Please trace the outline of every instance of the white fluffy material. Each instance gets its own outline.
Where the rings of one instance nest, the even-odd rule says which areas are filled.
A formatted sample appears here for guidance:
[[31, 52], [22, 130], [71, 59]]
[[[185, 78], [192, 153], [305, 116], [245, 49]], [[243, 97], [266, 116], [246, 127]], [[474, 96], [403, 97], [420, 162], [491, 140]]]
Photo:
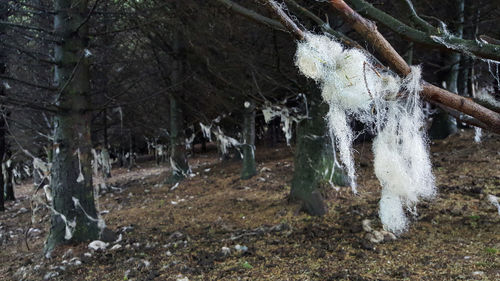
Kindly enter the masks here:
[[347, 117], [345, 112], [336, 107], [330, 107], [329, 112], [327, 116], [330, 129], [332, 134], [335, 138], [340, 154], [340, 158], [346, 169], [348, 177], [350, 178], [350, 182], [351, 188], [355, 194], [357, 192], [356, 187], [354, 161], [352, 149], [353, 136], [353, 132], [348, 123]]
[[95, 251], [100, 250], [105, 250], [109, 245], [110, 244], [99, 240], [95, 240], [90, 243], [89, 242], [88, 248]]
[[382, 195], [379, 203], [380, 205], [379, 216], [386, 230], [398, 234], [407, 229], [408, 225], [408, 221], [403, 207], [403, 203], [399, 197], [395, 195], [382, 191]]
[[474, 127], [474, 133], [475, 131], [474, 140], [476, 143], [480, 143], [481, 141], [482, 133], [482, 129], [478, 127]]
[[[231, 137], [224, 135], [224, 134], [220, 128], [221, 127], [217, 127], [217, 129], [214, 133], [217, 139], [217, 143], [218, 145], [220, 150], [224, 155], [228, 153], [228, 148], [233, 147], [239, 150], [239, 148], [242, 144], [235, 139]], [[242, 158], [242, 155], [240, 151], [240, 155]]]
[[325, 79], [325, 73], [326, 73], [335, 68], [336, 60], [343, 50], [342, 46], [338, 43], [325, 36], [319, 36], [307, 33], [305, 42], [300, 42], [297, 49], [295, 62], [297, 66], [304, 75], [318, 82]]
[[211, 141], [211, 130], [212, 124], [208, 125], [210, 126], [204, 125], [201, 121], [200, 123], [200, 127], [204, 137], [209, 140], [210, 143]]
[[[268, 123], [274, 118], [279, 116], [281, 121], [282, 127], [282, 131], [284, 132], [287, 145], [290, 145], [290, 141], [292, 138], [292, 128], [293, 122], [297, 122], [306, 117], [300, 116], [296, 117], [292, 116], [290, 111], [287, 107], [273, 106], [269, 105], [262, 109], [265, 122]], [[293, 113], [293, 107], [292, 110]], [[307, 107], [307, 102], [306, 105]]]
[[385, 229], [398, 234], [406, 230], [408, 225], [407, 211], [414, 213], [416, 204], [420, 198], [432, 198], [435, 194], [434, 176], [432, 175], [426, 137], [423, 131], [424, 116], [419, 95], [421, 88], [421, 71], [419, 67], [412, 67], [411, 73], [403, 80], [389, 73], [377, 71], [364, 53], [356, 49], [343, 49], [341, 45], [326, 36], [307, 34], [302, 42], [299, 41], [295, 61], [296, 65], [305, 76], [314, 80], [320, 85], [323, 99], [330, 107], [327, 117], [330, 130], [336, 141], [340, 156], [351, 182], [352, 190], [356, 192], [356, 180], [352, 145], [354, 138], [353, 132], [349, 124], [353, 116], [373, 129], [374, 133], [378, 134], [373, 144], [375, 173], [383, 187], [379, 214]]
[[499, 216], [500, 214], [500, 205], [498, 197], [490, 194], [490, 195], [487, 196], [487, 200], [494, 206], [497, 208]]

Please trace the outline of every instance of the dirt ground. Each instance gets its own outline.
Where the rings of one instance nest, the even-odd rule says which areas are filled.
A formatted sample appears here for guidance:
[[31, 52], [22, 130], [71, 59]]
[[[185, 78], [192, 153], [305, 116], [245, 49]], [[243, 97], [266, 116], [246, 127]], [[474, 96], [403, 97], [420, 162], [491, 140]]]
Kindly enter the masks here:
[[259, 174], [250, 180], [239, 180], [240, 163], [236, 161], [220, 162], [215, 154], [198, 155], [190, 160], [195, 176], [180, 183], [176, 188], [162, 183], [168, 172], [167, 165], [159, 167], [147, 162], [128, 174], [124, 169], [115, 169], [107, 186], [114, 187], [100, 197], [100, 208], [109, 228], [121, 233], [121, 241], [109, 245], [106, 250], [91, 251], [86, 244], [62, 247], [56, 251], [51, 259], [42, 258], [41, 252], [48, 227], [48, 210], [38, 211], [33, 224], [29, 196], [32, 192], [28, 184], [18, 191], [18, 202], [7, 203], [8, 210], [0, 216], [0, 280], [294, 280], [500, 280], [500, 213], [486, 198], [490, 194], [500, 197], [500, 136], [485, 134], [482, 143], [474, 144], [472, 131], [467, 131], [432, 144], [432, 157], [439, 193], [435, 200], [418, 204], [418, 216], [412, 222], [410, 230], [396, 240], [375, 244], [366, 239], [362, 224], [365, 219], [372, 220], [372, 228], [381, 229], [377, 215], [380, 187], [373, 173], [370, 143], [359, 145], [356, 153], [359, 177], [359, 195], [354, 195], [346, 187], [337, 191], [331, 188], [327, 190], [329, 213], [324, 218], [312, 217], [299, 211], [300, 206], [287, 201], [293, 169], [293, 149], [285, 146], [277, 148], [257, 148]]

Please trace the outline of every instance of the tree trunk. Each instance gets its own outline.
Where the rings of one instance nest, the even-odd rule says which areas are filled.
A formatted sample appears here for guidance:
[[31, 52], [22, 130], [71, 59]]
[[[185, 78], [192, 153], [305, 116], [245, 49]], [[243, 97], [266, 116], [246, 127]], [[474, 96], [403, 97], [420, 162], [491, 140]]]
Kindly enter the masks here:
[[184, 56], [183, 49], [183, 40], [181, 32], [179, 30], [175, 35], [173, 47], [174, 54], [172, 61], [171, 83], [177, 87], [170, 94], [170, 150], [171, 148], [170, 161], [172, 170], [172, 174], [168, 181], [173, 183], [181, 180], [187, 176], [190, 170], [186, 156], [184, 125], [184, 119], [182, 105], [178, 102], [181, 96], [182, 90], [181, 82], [184, 70], [183, 63]]
[[[6, 121], [3, 112], [5, 106], [1, 105], [2, 112], [0, 112], [0, 162], [3, 161], [5, 151], [6, 139], [5, 141], [6, 127]], [[0, 46], [0, 75], [4, 75], [6, 73], [7, 63], [6, 58], [7, 60], [6, 50]], [[4, 2], [0, 3], [0, 21], [7, 21], [8, 17], [8, 3]], [[3, 188], [4, 186], [4, 182], [3, 173], [0, 173], [0, 211], [4, 211], [4, 192]], [[0, 24], [0, 40], [3, 41], [5, 36], [5, 26]], [[5, 87], [2, 82], [0, 85], [0, 95], [5, 97]]]
[[333, 168], [336, 162], [328, 133], [326, 122], [324, 118], [327, 110], [327, 105], [320, 102], [317, 96], [315, 100], [311, 99], [309, 111], [310, 118], [303, 120], [298, 124], [297, 131], [297, 143], [295, 155], [295, 162], [290, 197], [291, 200], [300, 200], [303, 205], [302, 209], [312, 215], [321, 216], [327, 214], [327, 207], [323, 200], [323, 196], [320, 189], [322, 182], [326, 183], [331, 179], [334, 184], [344, 186], [348, 184], [347, 176], [342, 172], [340, 167]]
[[172, 183], [177, 182], [185, 178], [189, 171], [189, 166], [187, 161], [185, 148], [184, 141], [185, 138], [183, 128], [183, 112], [180, 105], [179, 105], [176, 97], [172, 94], [170, 97], [170, 140], [171, 152], [170, 159], [172, 171], [172, 174], [169, 180]]
[[4, 183], [6, 196], [5, 194], [5, 200], [10, 201], [15, 201], [14, 189], [13, 176], [13, 165], [12, 161], [9, 161], [11, 157], [11, 153], [9, 149], [7, 149], [6, 158], [4, 164], [5, 162], [5, 166]]
[[242, 145], [243, 163], [241, 173], [241, 179], [248, 179], [252, 177], [257, 174], [256, 168], [255, 157], [255, 106], [253, 102], [245, 102], [245, 107], [243, 113], [243, 147]]
[[129, 154], [128, 161], [128, 171], [130, 171], [133, 169], [134, 165], [134, 158], [133, 141], [133, 135], [131, 129], [129, 132], [129, 151], [128, 156]]
[[51, 174], [52, 206], [55, 211], [52, 215], [50, 231], [45, 248], [46, 253], [50, 253], [57, 245], [70, 242], [79, 242], [97, 239], [100, 233], [97, 223], [97, 211], [95, 206], [92, 179], [91, 154], [91, 133], [90, 129], [91, 117], [89, 112], [90, 96], [89, 62], [85, 50], [88, 46], [88, 27], [86, 22], [88, 0], [75, 1], [71, 0], [55, 0], [55, 14], [54, 29], [62, 41], [55, 48], [55, 56], [57, 64], [55, 68], [55, 82], [59, 89], [57, 103], [62, 108], [55, 116], [54, 156]]

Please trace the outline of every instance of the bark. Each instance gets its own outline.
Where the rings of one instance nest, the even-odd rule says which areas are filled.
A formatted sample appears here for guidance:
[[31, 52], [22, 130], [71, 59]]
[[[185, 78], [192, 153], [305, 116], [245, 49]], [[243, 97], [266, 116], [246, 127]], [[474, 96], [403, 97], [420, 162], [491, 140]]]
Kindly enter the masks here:
[[[86, 22], [88, 0], [75, 1], [71, 0], [56, 0], [54, 28], [62, 43], [55, 46], [55, 56], [57, 63], [55, 70], [55, 82], [59, 89], [57, 100], [58, 105], [62, 108], [55, 116], [55, 127], [54, 146], [55, 150], [51, 173], [52, 206], [55, 211], [65, 216], [67, 221], [77, 223], [70, 239], [65, 238], [66, 225], [61, 215], [53, 213], [51, 219], [51, 227], [45, 248], [46, 253], [50, 253], [57, 245], [98, 239], [100, 232], [96, 222], [97, 212], [95, 205], [92, 181], [91, 152], [92, 145], [90, 131], [91, 115], [89, 114], [90, 92], [89, 63], [84, 51], [88, 46], [88, 26]], [[76, 207], [73, 198], [80, 200], [81, 207]]]
[[302, 202], [302, 209], [312, 215], [321, 216], [327, 214], [327, 206], [324, 201], [321, 191], [321, 185], [328, 182], [331, 178], [334, 184], [343, 186], [347, 185], [347, 179], [339, 167], [333, 171], [332, 167], [335, 165], [335, 161], [325, 119], [327, 109], [327, 105], [319, 102], [319, 98], [310, 102], [310, 118], [303, 120], [298, 124], [297, 131], [297, 146], [296, 146], [294, 171], [291, 188], [290, 199]]
[[257, 174], [256, 168], [255, 157], [255, 118], [256, 114], [255, 110], [255, 106], [253, 102], [245, 102], [245, 108], [243, 114], [243, 144], [242, 146], [243, 162], [241, 174], [241, 179], [248, 179], [252, 177]]

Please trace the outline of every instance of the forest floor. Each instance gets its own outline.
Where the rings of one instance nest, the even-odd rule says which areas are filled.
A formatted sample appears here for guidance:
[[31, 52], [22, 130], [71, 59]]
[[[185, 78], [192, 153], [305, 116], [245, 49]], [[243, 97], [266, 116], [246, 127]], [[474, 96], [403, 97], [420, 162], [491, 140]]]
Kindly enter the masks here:
[[473, 132], [465, 131], [432, 145], [432, 158], [439, 194], [435, 200], [418, 204], [418, 217], [413, 220], [409, 231], [396, 240], [375, 244], [366, 239], [362, 224], [365, 219], [372, 220], [372, 228], [381, 229], [377, 216], [380, 187], [373, 173], [370, 143], [357, 145], [359, 195], [353, 195], [348, 187], [337, 191], [331, 188], [326, 193], [330, 212], [324, 217], [312, 217], [299, 211], [300, 205], [287, 202], [293, 168], [293, 151], [290, 147], [258, 148], [257, 155], [259, 174], [250, 180], [239, 180], [239, 161], [220, 162], [214, 154], [198, 155], [190, 160], [195, 176], [182, 182], [175, 188], [163, 183], [168, 173], [167, 165], [158, 167], [152, 163], [146, 163], [129, 173], [123, 169], [115, 169], [107, 185], [116, 187], [100, 197], [100, 208], [109, 228], [120, 233], [123, 239], [119, 242], [110, 244], [106, 250], [90, 251], [86, 244], [62, 247], [55, 252], [49, 260], [40, 255], [49, 224], [47, 210], [39, 210], [32, 225], [28, 185], [18, 191], [18, 202], [7, 204], [8, 210], [0, 216], [0, 280], [284, 280], [500, 280], [500, 216], [497, 210], [486, 198], [489, 193], [500, 197], [500, 136], [486, 134], [480, 144], [473, 143]]

